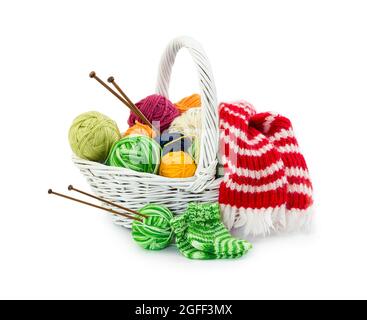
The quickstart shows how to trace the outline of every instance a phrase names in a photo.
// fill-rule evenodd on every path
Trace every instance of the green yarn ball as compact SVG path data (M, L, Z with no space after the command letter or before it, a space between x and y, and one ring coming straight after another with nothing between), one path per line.
M146 136L126 136L114 144L108 157L107 164L111 166L122 167L136 171L156 174L159 168L161 153L161 147L156 141Z
M81 114L76 118L75 118L69 130L69 142L72 150L79 158L104 163L113 144L121 138L120 133L116 123L108 117L98 112L92 111Z
M132 225L132 236L134 240L137 244L145 249L150 250L161 250L167 247L171 244L172 240L173 234L170 224L170 222L173 217L172 212L167 208L161 205L152 204L148 204L138 211L141 213L148 216L147 218L143 218L142 222L138 221L134 221Z

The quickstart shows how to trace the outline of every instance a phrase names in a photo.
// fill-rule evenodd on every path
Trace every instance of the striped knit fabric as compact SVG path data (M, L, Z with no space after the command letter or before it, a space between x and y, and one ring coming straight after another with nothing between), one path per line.
M241 257L245 254L252 248L252 244L244 240L237 239L231 236L228 230L224 225L221 218L219 203L208 204L202 204L190 203L185 214L187 216L188 228L187 237L193 247L199 250L215 254L218 259L232 259Z
M249 125L255 128L266 136L279 152L284 163L287 180L287 194L286 217L286 225L288 230L292 230L308 226L312 215L312 207L313 203L312 192L312 186L306 162L303 156L300 152L298 144L290 120L278 114L267 112L257 114L252 117Z
M250 243L244 240L240 240L232 237L221 221L220 209L218 203L211 204L207 203L190 203L185 213L175 217L171 221L171 226L176 238L176 244L181 253L186 257L190 259L204 260L221 259L232 259L239 258L246 254L253 247Z
M222 159L224 166L224 179L220 187L219 201L221 205L224 223L230 229L236 229L236 234L242 237L249 235L264 235L269 233L273 230L279 230L290 229L294 226L304 225L306 212L301 212L302 208L309 207L312 202L311 198L305 198L296 195L299 187L296 186L297 178L306 178L306 169L304 161L302 166L292 165L294 156L291 149L287 152L287 143L278 137L282 130L291 130L290 126L283 125L281 121L270 121L269 114L264 117L257 115L252 105L244 101L233 103L224 103L220 105L220 135ZM307 192L311 190L311 186L309 182ZM297 201L305 206L295 205Z
M183 214L173 218L170 223L173 231L174 231L176 239L176 245L179 250L186 258L198 260L211 260L216 259L216 255L213 253L203 251L193 247L188 238L188 234L187 233L188 229L188 225L187 216Z

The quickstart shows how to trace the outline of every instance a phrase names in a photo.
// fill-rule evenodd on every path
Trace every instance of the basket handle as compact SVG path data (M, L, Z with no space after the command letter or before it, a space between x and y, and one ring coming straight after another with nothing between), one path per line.
M169 99L169 87L172 69L178 51L182 48L186 48L189 52L195 64L199 80L202 108L202 129L200 149L200 157L198 167L195 175L197 179L187 190L194 192L202 192L210 182L214 180L216 172L219 133L217 96L211 68L209 61L203 49L199 43L193 39L188 37L179 37L172 40L168 45L161 59L159 69L157 85L157 93Z

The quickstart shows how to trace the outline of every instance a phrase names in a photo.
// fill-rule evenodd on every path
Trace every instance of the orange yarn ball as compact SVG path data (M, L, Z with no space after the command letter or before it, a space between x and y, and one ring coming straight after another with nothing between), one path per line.
M147 136L151 138L155 138L156 136L156 134L152 128L147 125L141 123L137 121L136 120L135 125L131 126L124 134L123 137L125 137L131 135L140 135Z
M188 153L181 151L177 151L173 152L170 152L163 156L161 160L160 169L159 174L162 176L172 178L185 178L194 176L197 167L192 157Z
M196 108L201 106L201 98L199 94L193 94L193 95L186 97L179 101L180 102L175 103L176 108L182 113L192 108Z

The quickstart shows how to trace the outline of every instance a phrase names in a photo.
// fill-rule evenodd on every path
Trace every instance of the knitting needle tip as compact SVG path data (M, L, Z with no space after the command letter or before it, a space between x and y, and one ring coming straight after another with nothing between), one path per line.
M96 76L96 72L95 71L91 71L93 72L90 72L89 76L90 78L94 78Z

